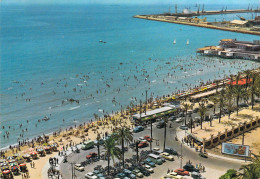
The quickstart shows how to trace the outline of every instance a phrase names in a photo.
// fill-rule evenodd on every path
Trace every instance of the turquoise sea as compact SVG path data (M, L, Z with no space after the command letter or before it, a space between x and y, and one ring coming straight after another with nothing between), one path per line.
M153 5L149 6L117 5L0 5L1 22L0 37L1 42L0 53L1 65L0 84L1 94L0 119L1 123L0 140L0 149L21 140L52 132L75 124L79 124L93 119L93 114L103 115L120 110L121 106L125 107L131 103L136 104L145 99L144 93L147 88L149 97L155 97L173 93L210 80L222 78L226 75L247 69L259 67L259 63L248 61L196 57L196 49L208 45L217 45L219 40L225 38L234 38L251 41L260 37L258 36L194 27L137 19L131 17L137 14L147 14L160 13L168 11L168 6ZM207 16L208 21L237 18L235 14ZM220 10L222 5L207 5L206 10ZM230 5L227 9L236 9L247 8L247 5ZM67 102L71 98L78 100L80 104ZM239 14L249 19L253 14ZM41 120L45 115L51 119L47 121ZM10 132L9 139L6 138L6 132ZM185 44L188 39L191 45ZM172 45L175 38L176 44Z

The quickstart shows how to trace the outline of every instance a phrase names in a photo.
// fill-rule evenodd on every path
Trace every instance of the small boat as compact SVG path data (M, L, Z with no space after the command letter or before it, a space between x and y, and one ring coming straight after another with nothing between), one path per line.
M50 119L50 118L46 116L41 120L44 121L42 120L47 121Z
M173 44L176 44L176 39L174 39Z
M187 40L186 45L189 45L189 40Z
M103 40L99 40L99 42L103 42Z

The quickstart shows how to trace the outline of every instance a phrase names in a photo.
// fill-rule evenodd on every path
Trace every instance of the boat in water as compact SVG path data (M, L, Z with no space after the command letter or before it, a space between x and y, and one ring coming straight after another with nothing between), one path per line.
M189 45L189 40L187 40L186 45Z
M176 44L176 39L174 39L173 44Z
M44 121L48 121L50 118L46 116L41 120Z

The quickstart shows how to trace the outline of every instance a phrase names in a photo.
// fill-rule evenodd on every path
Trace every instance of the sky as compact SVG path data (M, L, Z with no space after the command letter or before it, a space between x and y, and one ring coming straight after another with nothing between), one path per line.
M195 3L201 4L203 3L206 4L247 4L258 5L258 3L260 7L260 0L0 0L0 3L5 4L176 4L174 3L181 4L197 4Z

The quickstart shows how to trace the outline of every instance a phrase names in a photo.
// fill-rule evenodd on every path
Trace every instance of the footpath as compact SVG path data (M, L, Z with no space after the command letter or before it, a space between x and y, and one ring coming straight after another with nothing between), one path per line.
M59 159L58 160L58 164L57 162L55 166L53 166L56 170L60 171L60 166L61 162L63 162L65 156L68 156L73 153L73 149L75 152L75 146L70 146L72 147L68 147L68 150L60 152L60 155L58 155L58 154L51 158ZM48 175L48 170L51 166L49 162L49 161L47 162L46 163L42 169L42 178L45 179L62 179L62 177L60 174L58 177L58 175L50 177ZM79 148L80 149L82 145L80 144L78 144L77 146L76 144L77 148Z

